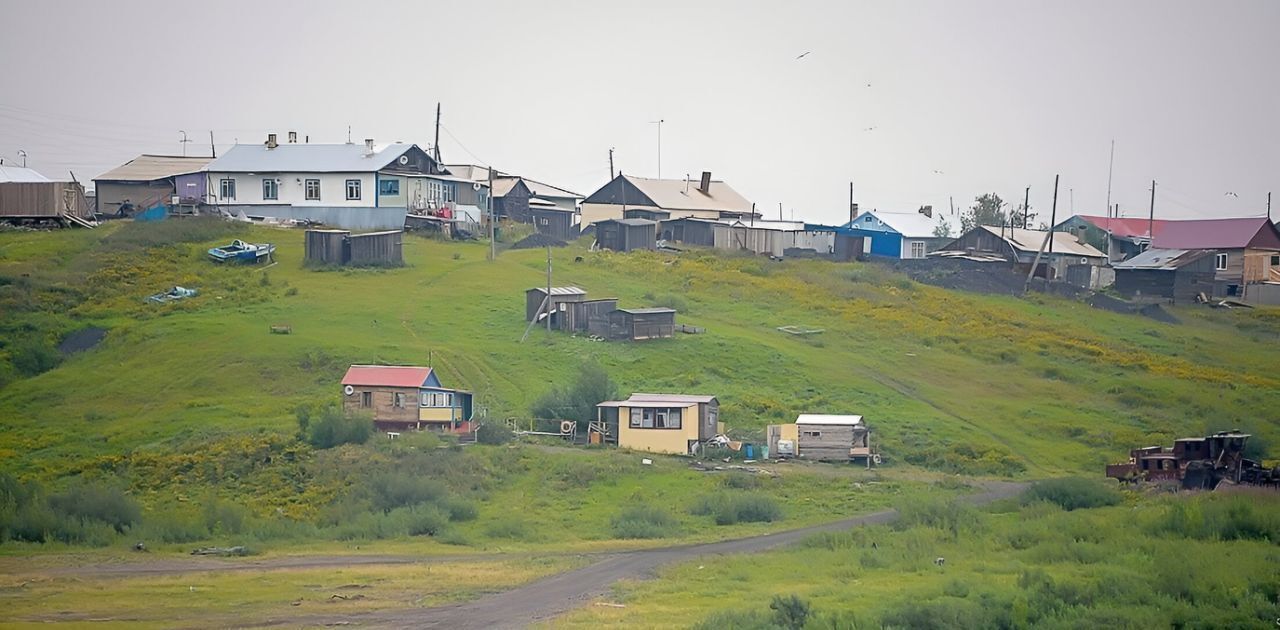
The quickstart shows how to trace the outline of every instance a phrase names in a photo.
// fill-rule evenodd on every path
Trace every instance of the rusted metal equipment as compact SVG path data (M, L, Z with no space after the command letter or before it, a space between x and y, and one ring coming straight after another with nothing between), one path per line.
M1272 486L1280 484L1280 469L1266 469L1257 462L1244 457L1245 446L1251 435L1234 430L1220 432L1200 438L1185 438L1176 440L1172 449L1156 446L1133 449L1128 462L1106 466L1106 476L1127 482L1150 481L1177 481L1185 489L1214 489L1222 482Z

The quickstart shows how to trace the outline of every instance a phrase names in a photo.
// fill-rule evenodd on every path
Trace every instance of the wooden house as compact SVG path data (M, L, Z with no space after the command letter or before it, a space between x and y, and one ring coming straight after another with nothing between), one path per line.
M565 241L576 240L580 235L580 227L578 223L578 215L572 210L566 210L557 206L551 202L537 198L529 200L528 222L533 224L537 232Z
M872 449L870 431L860 415L800 414L793 424L769 425L766 431L769 453L776 457L793 457L823 461L864 461L868 468L880 458Z
M1261 293L1261 285L1280 282L1280 233L1274 223L1265 217L1167 221L1156 229L1152 247L1168 249L1216 249L1214 257L1214 297L1238 297L1252 302L1250 292Z
M207 192L206 178L201 171L212 161L212 157L186 157L143 154L120 166L94 178L99 214L110 216L130 216L156 206L172 206L175 196L179 204L194 206L203 202Z
M613 219L595 222L596 234L596 242L600 248L623 252L643 249L650 250L656 249L656 223L645 219Z
M669 338L674 337L676 309L654 306L653 308L637 308L617 309L607 313L608 330L604 337L613 340L641 340L661 338Z
M885 212L873 210L858 215L840 227L844 233L865 238L869 243L866 254L903 259L919 259L949 243L954 239L944 235L958 232L958 220L949 222L940 214L934 214L931 206L925 206L916 212Z
M1215 272L1214 266L1216 251L1210 250L1149 249L1125 261L1113 263L1116 290L1127 298L1160 298L1168 300L1175 304L1194 304L1198 294L1213 295Z
M706 441L723 432L719 419L719 404L715 396L634 393L627 400L602 402L597 407L597 422L592 426L609 441L616 441L618 447L650 452L683 455L697 452Z
M470 392L443 387L431 367L352 365L342 380L344 412L371 414L376 427L384 431L396 431L430 429L445 430L464 429L472 418L473 411L472 396Z
M1079 240L1078 236L1064 232L1051 232L994 226L977 226L950 243L936 250L937 254L954 253L987 260L997 259L1025 265L1029 268L1038 257L1040 263L1034 275L1051 280L1061 280L1066 276L1069 266L1078 264L1091 265L1103 265L1106 259L1104 254L1095 248Z
M718 220L746 219L759 216L754 210L753 205L725 182L712 179L711 172L703 172L700 179L664 179L644 178L620 174L583 200L581 206L582 224L589 225L605 220L627 218L627 212L638 209L664 212L667 218L691 217Z

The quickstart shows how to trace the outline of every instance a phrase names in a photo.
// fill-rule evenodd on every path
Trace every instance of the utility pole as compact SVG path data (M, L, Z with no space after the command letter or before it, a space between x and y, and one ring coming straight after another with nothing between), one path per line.
M610 179L611 180L615 179L614 162L613 156L615 148L610 147L609 152Z
M1154 179L1152 183L1149 214L1148 231L1148 235L1149 239L1148 244L1148 250L1154 246L1154 208L1156 189L1156 182Z
M1111 145L1108 174L1107 199L1107 260L1110 265L1112 261L1112 233L1111 229L1112 207L1111 201L1112 181L1114 162L1114 152L1115 142L1113 138Z
M954 198L953 196L949 196L950 213L953 217L955 215Z
M212 129L209 134L210 138L211 157L216 159L216 148L214 142L214 135Z
M849 221L852 222L856 218L855 215L856 209L855 211L854 190L854 183L850 181L849 192Z
M779 202L779 221L783 221L783 206L782 202Z
M553 303L551 299L552 283L552 263L551 246L547 245L547 300L546 323L546 328L549 334L551 331L551 307Z
M1268 191L1267 200L1267 215L1268 221L1271 221L1271 207L1272 193Z
M180 142L182 146L182 156L186 158L186 144L192 142L192 141L188 139L187 132L181 130L178 132L182 134L182 138Z
M1029 222L1029 186L1025 188L1024 195L1023 218L1023 229L1030 229Z
M441 164L441 160L442 160L439 146L440 136L441 112L441 103L437 102L437 107L435 127L434 146L435 159L437 164Z
M1048 253L1053 254L1053 243L1052 234L1054 226L1056 223L1056 206L1058 194L1058 185L1060 175L1055 175L1055 183L1054 188L1053 203L1051 211L1051 220L1049 225L1048 242Z
M1030 284L1046 246L1052 251L1052 237L1053 233L1051 229L1047 234L1035 256L1026 280L1024 284L1024 294L1029 290ZM1051 216L1056 215L1056 206L1058 186L1058 175L1055 175L1055 182L1053 200L1053 204L1051 212ZM1046 286L1048 281L1048 273L1045 274Z
M651 124L657 124L657 178L661 180L661 130L664 119L660 119L657 121L652 121Z
M492 166L488 166L488 185L487 203L489 216L490 230L489 228L491 245L490 258L491 261L496 261L496 227L495 208L493 195L494 187L494 170Z

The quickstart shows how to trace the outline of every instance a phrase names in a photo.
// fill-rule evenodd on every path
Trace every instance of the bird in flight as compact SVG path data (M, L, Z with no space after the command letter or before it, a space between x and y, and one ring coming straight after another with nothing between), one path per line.
M876 129L876 127L872 126L873 127L868 127L863 130L865 131L872 131Z
M811 54L811 51L807 51L795 57L797 60L801 59Z
M940 170L936 170L937 169L933 170L934 175L935 174L944 174L944 172Z
M1238 196L1236 193L1232 192L1226 192L1224 196L1229 196L1238 198Z

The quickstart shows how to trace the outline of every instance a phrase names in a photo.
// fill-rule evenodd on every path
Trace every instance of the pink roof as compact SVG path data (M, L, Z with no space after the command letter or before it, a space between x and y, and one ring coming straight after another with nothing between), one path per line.
M1104 216L1078 215L1082 219L1103 230L1110 230L1114 236L1122 238L1148 238L1149 220L1144 218L1108 218ZM1158 235L1164 225L1172 221L1158 219L1153 222L1155 230Z
M1158 248L1181 249L1224 249L1247 248L1280 249L1280 235L1273 224L1265 217L1237 218L1168 221L1157 228L1153 246Z
M351 385L401 387L414 388L422 386L429 377L432 369L428 367L352 365L342 380L342 385Z

